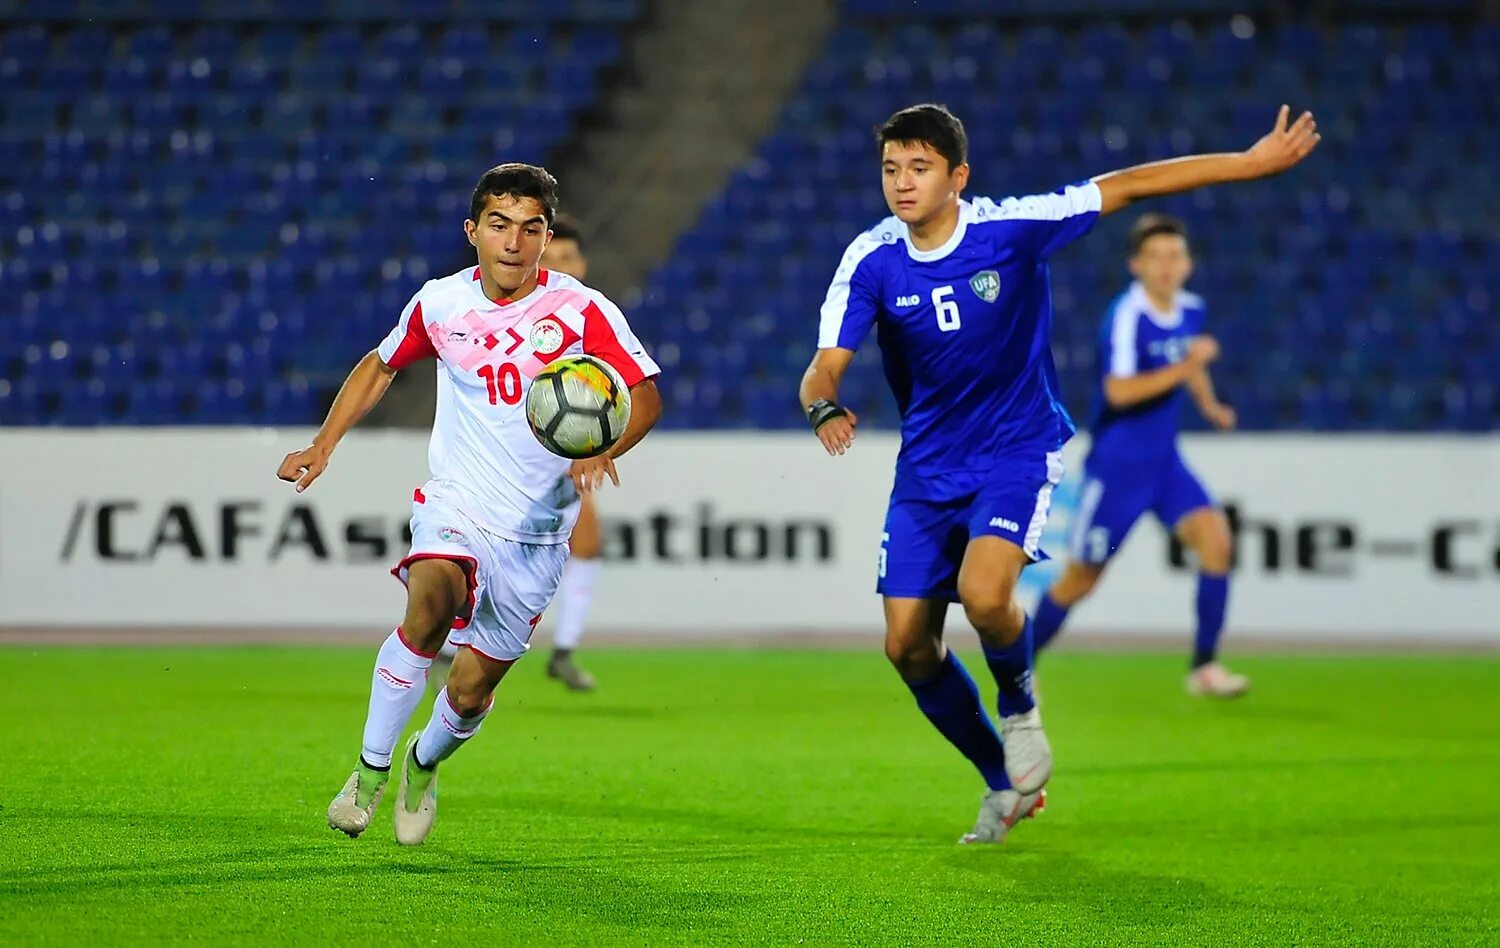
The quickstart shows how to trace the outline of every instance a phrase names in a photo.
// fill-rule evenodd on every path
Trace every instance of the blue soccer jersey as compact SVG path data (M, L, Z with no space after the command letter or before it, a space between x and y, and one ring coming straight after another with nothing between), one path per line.
M911 245L906 225L893 215L857 238L847 249L822 306L819 347L857 349L872 327L876 328L886 374L902 417L902 443L897 478L952 483L962 491L992 470L997 460L1018 447L1057 448L1073 434L1073 423L1060 403L1050 345L1051 309L1048 258L1093 227L1102 200L1097 185L1086 183L1051 193L995 202L985 198L961 202L958 227L944 246L925 252Z
M1214 504L1213 497L1179 454L1177 443L1182 385L1148 401L1121 409L1112 408L1103 394L1104 378L1129 377L1159 370L1183 360L1191 338L1204 332L1204 303L1197 295L1179 291L1167 313L1157 309L1138 282L1113 301L1100 332L1100 384L1091 429L1092 444L1085 465L1085 479L1071 526L1071 554L1084 563L1102 564L1116 554L1139 518L1150 511L1170 530L1186 515Z
M1093 227L1101 207L1101 191L1091 182L1047 194L995 201L983 198L960 202L956 231L943 246L925 252L912 246L906 225L893 216L858 237L846 251L821 309L819 348L857 349L873 326L881 349L885 373L902 416L902 443L882 542L878 590L887 596L956 599L956 579L968 542L977 535L1000 535L1036 559L1046 558L1039 545L1052 490L1063 474L1059 449L1075 429L1060 401L1050 345L1051 309L1048 258Z
M1175 451L1182 397L1181 385L1151 400L1121 409L1112 408L1103 394L1105 377L1130 377L1156 371L1182 361L1191 338L1204 332L1204 305L1200 296L1179 290L1169 312L1158 312L1141 285L1135 282L1112 303L1100 332L1100 380L1091 427L1091 458L1128 460L1156 458Z

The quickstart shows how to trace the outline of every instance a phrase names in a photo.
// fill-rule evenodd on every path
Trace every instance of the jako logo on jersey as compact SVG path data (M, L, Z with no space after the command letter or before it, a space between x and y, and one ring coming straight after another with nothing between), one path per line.
M906 307L918 305L920 302L920 295L904 295L897 297L895 305L899 307Z
M1000 528L1013 532L1019 532L1019 524L1003 517L994 517L989 522L989 526Z
M987 303L992 303L997 300L1000 289L1000 281L998 273L994 269L977 272L970 280L969 285L976 295Z
M546 356L555 354L563 347L565 336L561 323L555 318L548 316L539 321L531 328L531 343L534 350L538 355Z

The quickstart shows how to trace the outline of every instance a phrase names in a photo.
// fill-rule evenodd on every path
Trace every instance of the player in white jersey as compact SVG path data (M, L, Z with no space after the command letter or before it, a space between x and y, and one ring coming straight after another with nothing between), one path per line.
M277 475L305 490L324 472L340 439L381 399L397 370L427 357L440 361L436 415L429 451L430 481L414 491L411 552L392 571L409 589L404 619L378 651L359 764L328 808L329 824L352 837L364 832L383 794L396 742L423 695L432 659L449 634L461 648L426 726L403 750L394 819L397 841L410 846L424 842L436 818L436 767L474 735L491 706L493 691L517 658L525 653L532 630L557 589L582 494L598 488L605 477L619 483L614 461L640 441L660 417L661 401L653 380L659 371L613 303L589 286L539 266L556 214L556 181L546 170L530 165L506 163L483 174L474 192L465 231L477 252L478 266L425 284L405 308L396 327L350 374L311 446L286 455ZM554 359L582 352L600 357L621 374L632 393L632 419L618 444L598 458L573 463L547 452L530 433L523 402L532 377Z
M596 504L591 493L582 495L578 517L569 543L570 555L555 597L556 607L547 624L554 627L552 632L553 648L546 667L547 675L575 691L589 691L595 687L595 679L574 661L574 652L582 640L585 619L592 599L596 579L601 568L602 539ZM571 217L564 214L553 220L551 236L540 262L550 272L564 274L581 281L586 278L588 266L581 229ZM433 688L442 688L458 648L450 639L440 651L430 672Z

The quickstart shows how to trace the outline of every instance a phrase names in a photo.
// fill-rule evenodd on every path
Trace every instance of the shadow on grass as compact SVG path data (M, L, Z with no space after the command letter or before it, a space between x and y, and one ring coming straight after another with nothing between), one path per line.
M220 898L304 902L311 907L341 898L339 891L358 892L365 899L400 898L421 880L436 884L426 891L465 895L477 907L544 906L564 917L597 925L674 932L729 931L764 899L755 892L718 890L688 883L680 874L644 871L657 861L650 852L624 860L581 853L575 858L510 858L468 853L430 844L419 849L400 849L390 839L351 841L332 837L325 845L299 844L287 838L278 844L234 849L215 849L200 838L197 845L209 849L195 854L165 855L161 839L153 848L142 844L140 859L0 870L0 902L19 897L38 905L50 902L103 908L149 900L165 907L215 891ZM206 821L196 819L176 821L187 836ZM635 872L611 872L610 865L635 868Z

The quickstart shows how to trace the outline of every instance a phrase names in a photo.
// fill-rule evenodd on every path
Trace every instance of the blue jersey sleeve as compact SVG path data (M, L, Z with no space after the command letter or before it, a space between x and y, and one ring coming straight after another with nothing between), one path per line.
M1074 240L1088 233L1097 221L1102 205L1102 196L1097 185L1092 182L1082 182L1051 193L1007 198L997 203L990 199L980 198L973 201L978 221L1007 221L1019 226L1012 228L1014 243L1029 255L1039 260L1045 260Z
M880 304L880 280L871 255L883 244L876 234L868 232L859 237L848 247L834 276L820 311L818 348L841 348L856 350L867 335L878 315Z

